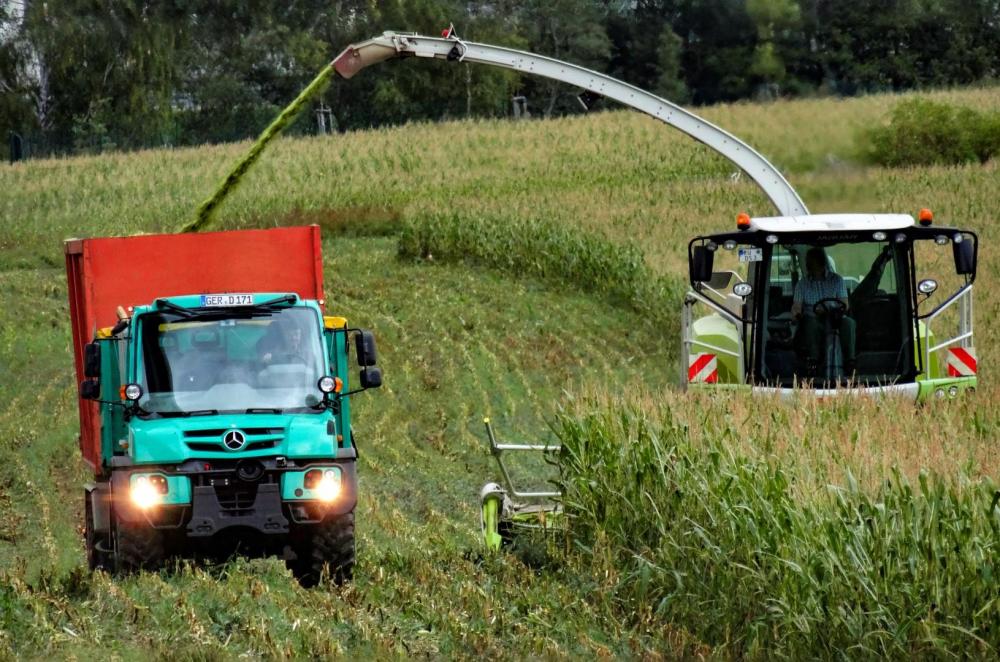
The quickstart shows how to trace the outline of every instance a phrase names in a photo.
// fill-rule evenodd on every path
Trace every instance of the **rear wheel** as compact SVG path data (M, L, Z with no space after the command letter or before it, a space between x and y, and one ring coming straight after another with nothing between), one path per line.
M301 527L298 532L299 539L293 547L297 558L288 564L294 575L302 586L308 588L316 586L326 579L332 580L338 586L352 580L355 560L354 515L353 511L342 515L329 517L318 524Z
M143 522L135 523L123 521L116 517L115 537L116 547L115 558L117 571L124 574L128 574L142 570L153 571L158 569L162 564L165 554L165 542L163 533Z

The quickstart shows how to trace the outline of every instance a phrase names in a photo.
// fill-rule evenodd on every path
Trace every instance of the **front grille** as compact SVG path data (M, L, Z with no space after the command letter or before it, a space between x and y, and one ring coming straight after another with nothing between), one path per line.
M284 436L284 429L280 427L257 427L239 429L246 435L247 443L240 451L232 451L223 444L223 436L233 428L215 428L191 430L184 431L185 442L190 450L198 452L217 452L238 453L264 450L277 447L282 443Z
M188 430L184 431L184 437L189 438L221 437L227 430L225 429L203 429L199 430Z
M276 447L280 443L280 439L273 439L271 440L267 440L248 443L243 450L248 451L252 451Z
M183 432L186 438L202 438L221 437L230 429L222 428L212 428L208 429L188 430ZM256 428L243 428L240 430L249 436L280 435L285 431L280 427L258 427Z

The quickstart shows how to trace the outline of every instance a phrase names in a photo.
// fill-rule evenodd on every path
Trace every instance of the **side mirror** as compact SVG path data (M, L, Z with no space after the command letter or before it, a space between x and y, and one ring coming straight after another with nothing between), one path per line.
M356 350L358 365L365 368L375 366L377 361L377 355L375 339L373 333L368 330L361 330L355 337Z
M360 384L363 389L376 388L380 387L382 384L382 377L381 370L376 367L365 367L360 373Z
M96 341L85 345L84 350L84 376L88 378L100 378L101 347Z
M974 275L976 270L976 261L975 246L973 241L967 238L963 238L959 243L953 243L953 254L955 266L956 275Z
M707 282L712 279L714 256L714 252L710 251L706 246L702 245L693 247L690 268L690 277L692 282Z
M87 379L89 380L82 381L80 385L80 397L89 400L98 400L100 397L100 386L98 381L94 379Z

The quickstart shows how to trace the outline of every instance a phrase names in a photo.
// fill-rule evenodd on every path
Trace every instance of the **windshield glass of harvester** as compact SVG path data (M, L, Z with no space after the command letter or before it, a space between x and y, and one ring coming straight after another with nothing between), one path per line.
M913 369L912 333L906 298L907 255L905 246L882 241L817 245L807 244L781 244L774 247L763 305L765 318L763 376L765 381L789 383L797 379L829 379L852 378L863 382L890 383Z
M322 346L316 313L309 308L286 308L251 315L235 313L206 317L187 318L168 312L147 314L142 317L141 338L143 360L141 382L144 393L138 404L146 411L161 414L204 411L241 412L251 409L302 409L312 407L321 400L316 384L324 372Z

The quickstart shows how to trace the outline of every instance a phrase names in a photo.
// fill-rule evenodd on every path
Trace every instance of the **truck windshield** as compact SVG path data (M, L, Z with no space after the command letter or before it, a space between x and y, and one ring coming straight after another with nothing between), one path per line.
M138 404L147 412L163 414L201 412L243 412L254 409L273 410L306 409L318 404L321 397L316 383L324 373L323 351L316 313L309 308L281 308L248 314L237 311L187 318L168 312L150 313L142 316L139 330L142 356L140 383L144 392Z

